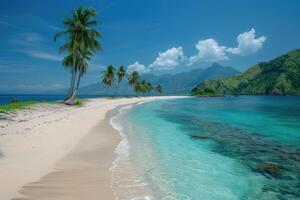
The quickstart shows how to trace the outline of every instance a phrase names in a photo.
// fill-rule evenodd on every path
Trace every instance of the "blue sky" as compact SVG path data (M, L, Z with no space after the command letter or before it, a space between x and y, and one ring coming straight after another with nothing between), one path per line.
M258 62L271 59L288 51L300 47L300 1L296 0L250 0L209 0L205 1L197 0L109 0L86 1L72 0L59 1L11 0L1 0L0 17L0 93L15 92L36 92L67 87L69 80L69 72L64 69L60 62L62 55L58 54L58 48L62 42L53 42L53 35L63 28L61 21L70 14L73 9L81 5L95 8L98 12L98 19L102 21L98 28L103 34L102 44L103 50L95 55L89 71L82 81L83 86L100 80L100 74L104 66L111 64L117 66L122 64L130 69L136 69L143 73L174 73L208 66L213 62L217 62L223 65L230 66L242 71Z

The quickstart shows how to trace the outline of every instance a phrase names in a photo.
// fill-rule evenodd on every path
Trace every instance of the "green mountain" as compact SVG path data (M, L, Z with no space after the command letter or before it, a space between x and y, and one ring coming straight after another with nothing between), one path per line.
M204 83L200 83L197 87L206 88L210 88L218 92L226 94L255 94L260 95L264 94L271 95L300 95L300 49L296 49L287 53L268 62L262 62L255 65L243 73L226 78L219 78L211 80L204 81Z
M221 77L228 77L235 74L238 74L239 72L233 68L229 67L224 67L216 63L213 64L213 65L205 69L196 69L186 72L179 73L175 74L168 74L160 75L146 74L142 75L142 79L149 81L154 85L161 84L163 88L163 94L167 95L172 94L188 94L192 88L196 86L200 82L205 80L210 79ZM105 86L100 83L96 83L87 86L81 87L79 91L80 94L105 94ZM125 80L119 87L119 94L132 94L134 93L132 89ZM111 91L116 90L112 86Z

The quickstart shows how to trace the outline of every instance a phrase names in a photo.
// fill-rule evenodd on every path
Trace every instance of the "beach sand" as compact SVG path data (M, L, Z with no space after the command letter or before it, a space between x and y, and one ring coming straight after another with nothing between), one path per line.
M143 97L145 98L95 99L90 99L81 106L76 106L72 107L61 104L40 104L34 105L27 109L13 112L6 114L0 114L0 198L2 200L16 199L49 200L53 199L57 200L96 199L104 199L106 200L115 199L111 185L111 174L109 170L116 155L114 152L115 148L120 141L120 135L111 127L107 118L107 113L119 106L131 104L139 102L164 98L177 98L175 97Z

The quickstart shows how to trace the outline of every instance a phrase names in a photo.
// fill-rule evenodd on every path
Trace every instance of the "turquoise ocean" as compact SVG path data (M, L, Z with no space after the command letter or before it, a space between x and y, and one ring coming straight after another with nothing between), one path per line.
M124 107L111 120L112 125L121 132L122 140L116 149L118 155L112 167L112 186L119 199L130 199L134 200L143 199L174 200L213 200L280 199L300 199L300 97L260 96L240 96L238 97L166 99Z

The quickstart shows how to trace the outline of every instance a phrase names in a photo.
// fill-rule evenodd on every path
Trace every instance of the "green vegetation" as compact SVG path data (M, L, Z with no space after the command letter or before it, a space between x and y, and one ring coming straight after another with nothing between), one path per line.
M95 19L96 15L96 11L94 9L90 8L79 7L78 9L74 10L72 16L65 19L63 22L65 29L54 36L55 42L60 36L65 36L66 43L61 46L60 49L61 52L66 52L67 56L63 60L63 64L65 68L70 70L71 74L71 80L69 90L66 98L65 103L70 105L75 103L77 94L79 87L81 77L86 73L88 66L89 61L90 61L92 56L99 50L101 50L101 46L98 40L102 34L93 28L97 25L97 21Z
M192 89L199 83L205 80L211 80L211 79L228 77L234 75L238 74L240 72L231 67L225 67L215 63L209 67L204 69L200 68L194 69L190 71L173 74L166 74L156 75L149 73L141 74L140 79L145 80L151 82L153 86L161 85L163 89L162 94L175 95L184 95L189 94ZM105 94L106 86L99 82L97 83L91 84L80 88L80 92L83 94ZM117 92L120 94L133 94L131 88L134 88L129 84L125 78L129 78L127 73L124 78L120 84ZM161 94L156 90L154 90L155 94L157 95Z
M148 93L155 89L156 93L162 94L162 86L159 84L155 87L149 82L145 80L141 80L141 77L137 71L134 71L128 74L126 72L125 68L121 65L117 70L111 65L109 65L106 70L102 72L102 82L106 87L106 95L108 95L108 91L111 86L116 82L116 89L113 96L114 97L117 93L120 83L123 81L124 77L127 77L128 84L132 87L137 95L138 97L141 92L144 96Z
M151 83L144 80L138 82L137 83L134 88L135 92L138 94L143 93L144 97L146 94L147 93L148 93L152 91L153 89L153 87Z
M213 89L211 88L206 88L202 89L198 87L196 87L192 89L191 94L192 96L203 97L216 97L223 96L223 94L219 93Z
M212 88L220 93L227 94L231 94L235 95L240 94L263 95L261 94L274 95L300 95L300 49L296 49L287 53L268 62L262 62L250 68L243 73L226 78L222 78L210 80L204 82L204 87Z
M110 88L111 86L115 80L115 71L116 71L114 67L111 65L108 66L106 71L103 71L102 78L102 82L105 86L106 84L106 96L108 93L109 86Z
M116 74L117 84L117 85L114 96L117 94L119 87L119 86L126 74L126 71L123 65L119 66L119 67Z
M0 112L4 112L11 111L18 109L23 109L31 105L38 103L45 103L45 101L24 101L22 102L15 102L3 105L0 105Z
M81 105L82 104L82 100L80 99L76 99L74 105Z

